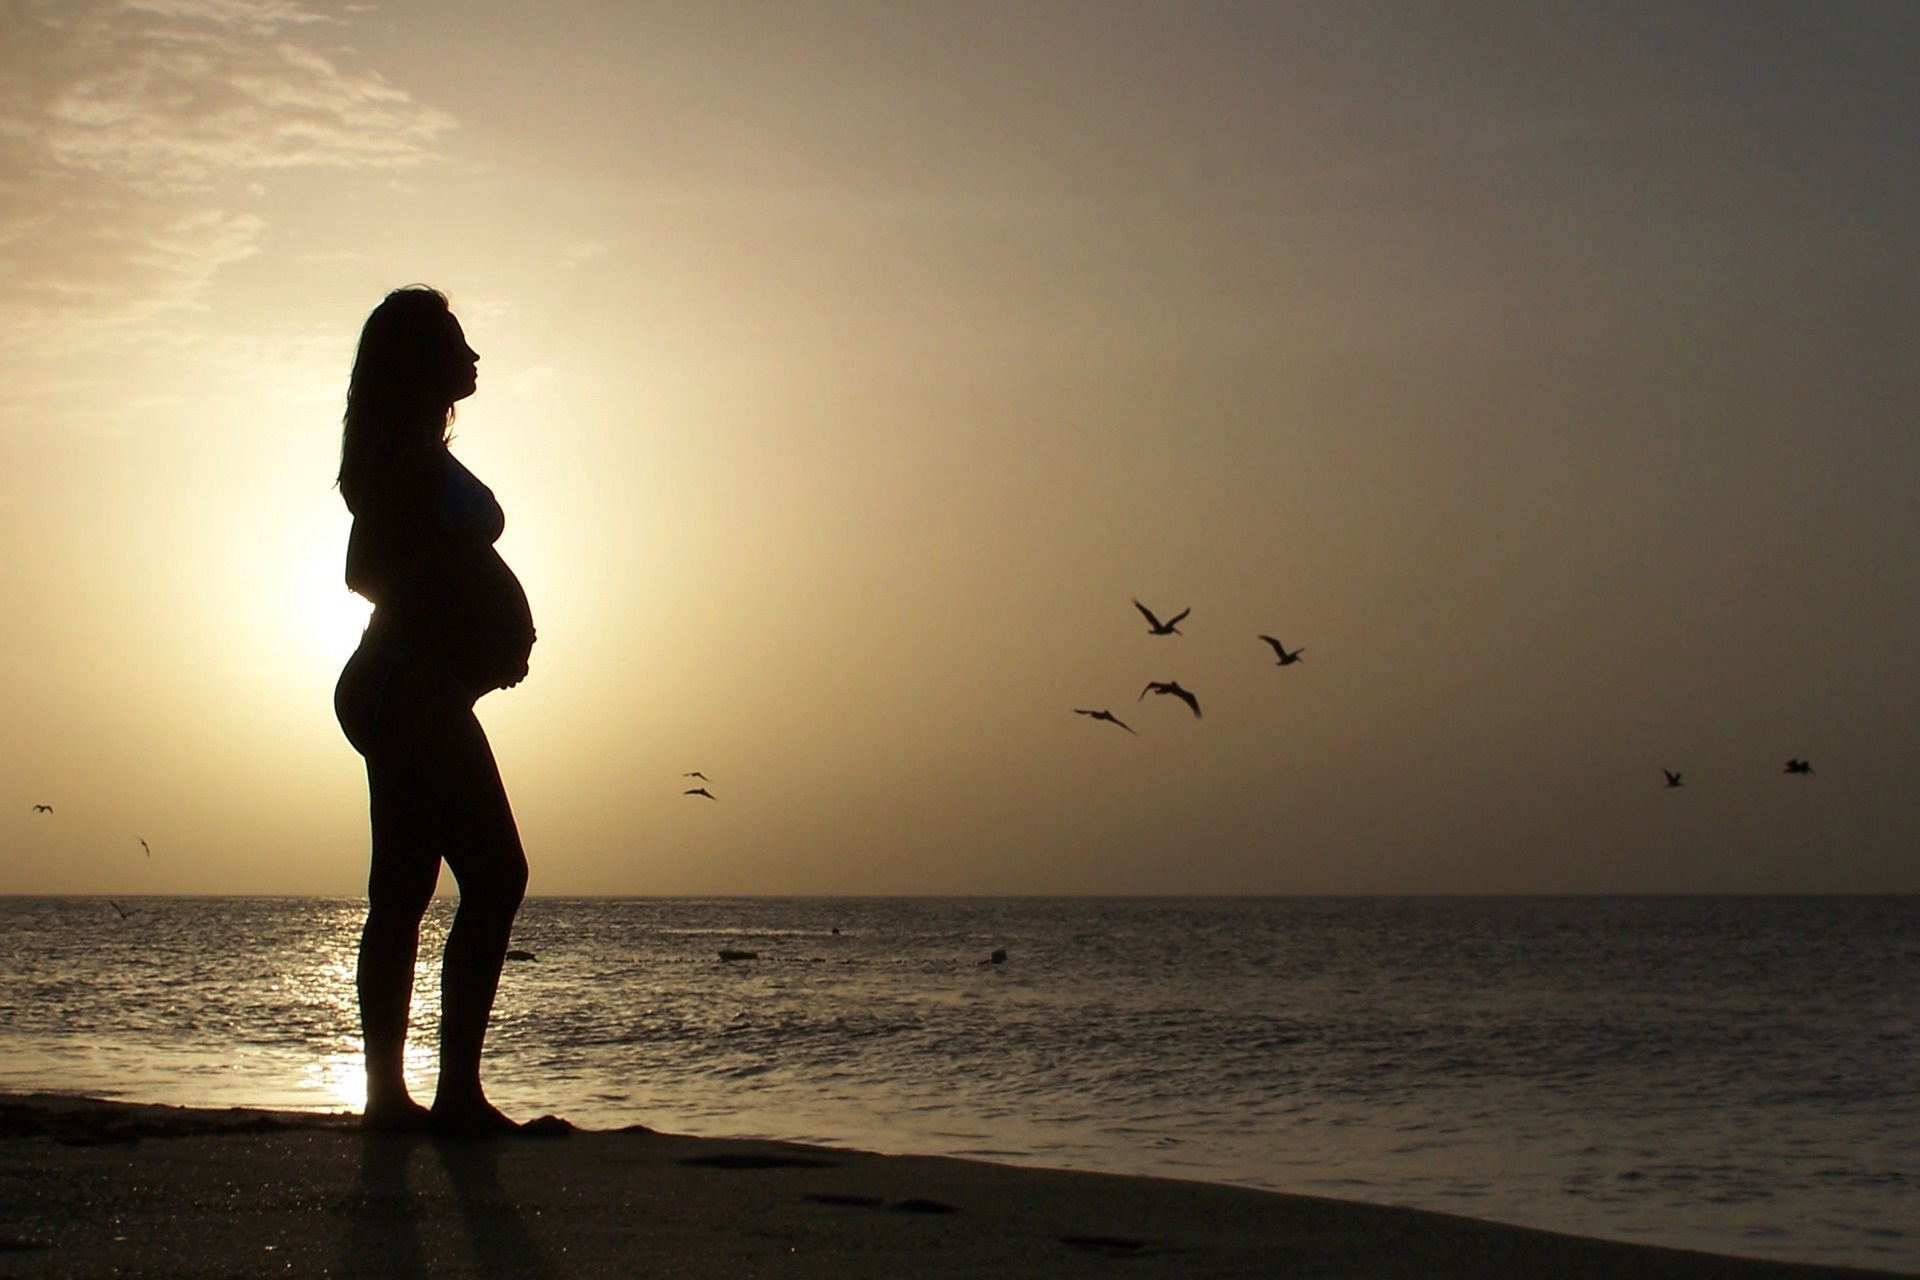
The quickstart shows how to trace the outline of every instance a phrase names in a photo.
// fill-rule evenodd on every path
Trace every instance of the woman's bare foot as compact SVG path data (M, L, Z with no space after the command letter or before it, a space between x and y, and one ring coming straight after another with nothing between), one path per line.
M521 1126L482 1098L454 1103L437 1100L431 1110L429 1126L432 1133L442 1136L471 1137L504 1136L519 1132Z
M429 1129L431 1112L408 1097L403 1096L395 1100L376 1104L370 1101L362 1115L361 1127L364 1132L393 1134L424 1133Z

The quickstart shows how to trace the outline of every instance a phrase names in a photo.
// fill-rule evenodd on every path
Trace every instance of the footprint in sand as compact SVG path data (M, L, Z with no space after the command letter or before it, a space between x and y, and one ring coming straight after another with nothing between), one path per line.
M959 1212L958 1207L944 1202L925 1198L912 1198L889 1203L879 1197L860 1195L829 1193L812 1193L803 1197L810 1202L842 1207L869 1208L882 1208L895 1212L926 1214L947 1214Z
M889 1211L923 1214L947 1214L959 1212L958 1207L936 1200L921 1198L912 1198L892 1203L885 1206Z
M1058 1237L1059 1242L1075 1248L1109 1257L1129 1257L1138 1256L1153 1249L1152 1242L1124 1237L1093 1235L1072 1235Z

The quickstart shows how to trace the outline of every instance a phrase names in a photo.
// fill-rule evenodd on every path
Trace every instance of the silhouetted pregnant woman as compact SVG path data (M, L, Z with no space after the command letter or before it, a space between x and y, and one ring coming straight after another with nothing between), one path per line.
M481 1086L481 1052L515 914L524 894L528 871L517 828L487 738L472 709L479 696L523 680L535 632L519 582L494 549L505 519L491 492L453 457L446 446L455 404L475 392L478 360L443 295L422 286L390 292L366 320L350 379L338 485L354 518L347 555L346 584L375 605L365 636L339 678L334 707L348 739L365 759L370 795L371 865L357 979L367 1070L366 1129L491 1134L519 1127L489 1103ZM410 1098L402 1069L420 927L444 860L459 885L459 905L443 953L439 1082L431 1110Z

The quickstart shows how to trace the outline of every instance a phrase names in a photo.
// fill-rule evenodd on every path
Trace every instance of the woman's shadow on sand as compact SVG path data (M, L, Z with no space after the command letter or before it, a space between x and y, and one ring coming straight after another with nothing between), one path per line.
M434 1140L407 1136L364 1137L355 1191L348 1207L338 1274L351 1277L424 1276L434 1269L495 1280L552 1273L549 1260L522 1221L512 1197L500 1184L500 1161L509 1142L481 1139Z

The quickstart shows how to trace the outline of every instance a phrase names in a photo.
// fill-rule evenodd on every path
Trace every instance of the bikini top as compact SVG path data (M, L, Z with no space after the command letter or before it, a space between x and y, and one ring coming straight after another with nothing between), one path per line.
M497 542L504 531L504 513L491 490L468 470L459 460L449 453L441 505L441 522L449 529L474 536L487 543Z

